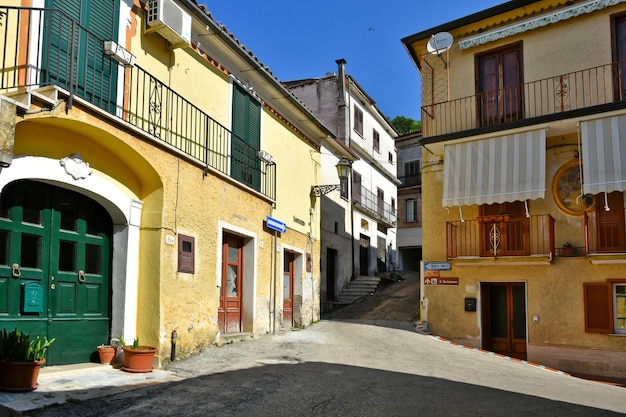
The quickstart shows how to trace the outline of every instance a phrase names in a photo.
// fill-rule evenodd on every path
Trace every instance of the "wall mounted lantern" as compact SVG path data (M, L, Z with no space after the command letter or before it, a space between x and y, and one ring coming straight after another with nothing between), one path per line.
M351 163L343 156L338 162L336 166L338 175L340 179L340 184L332 185L315 185L311 187L311 194L316 197L319 197L327 194L335 190L341 190L341 186L350 175L351 167Z

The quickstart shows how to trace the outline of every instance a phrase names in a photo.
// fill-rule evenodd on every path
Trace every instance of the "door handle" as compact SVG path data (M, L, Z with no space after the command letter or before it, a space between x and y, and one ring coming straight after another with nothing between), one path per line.
M19 278L21 275L20 265L17 263L13 263L12 266L12 274L13 278Z
M86 280L84 271L83 270L79 270L78 273L78 282L82 284L83 282L84 284Z

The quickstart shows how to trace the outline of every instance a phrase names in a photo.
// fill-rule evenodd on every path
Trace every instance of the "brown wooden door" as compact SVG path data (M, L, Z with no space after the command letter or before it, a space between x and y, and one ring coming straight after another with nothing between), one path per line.
M294 277L294 254L290 252L285 252L284 255L283 278L283 327L290 328L293 326L293 299Z
M480 206L481 225L481 250L482 256L525 256L530 255L530 223L525 214L525 208L523 202L519 202L485 205Z
M612 192L607 195L607 200L609 211L605 210L604 192L596 196L597 220L598 251L603 252L621 252L626 249L624 215L624 198L622 192Z
M520 52L517 45L503 50L500 50L478 57L477 62L477 86L479 113L479 121L482 126L492 125L522 119L522 99L521 86L522 80L520 60Z
M526 345L526 328L525 283L483 283L481 287L483 336L483 349L525 360L527 356Z
M242 287L243 265L243 239L234 236L225 234L223 238L222 251L222 274L220 294L220 304L218 310L218 325L222 333L236 333L242 331Z

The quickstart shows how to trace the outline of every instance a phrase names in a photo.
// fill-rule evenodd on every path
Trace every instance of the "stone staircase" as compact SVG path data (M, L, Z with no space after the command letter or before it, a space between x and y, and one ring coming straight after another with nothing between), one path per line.
M337 299L337 304L350 304L362 297L370 295L376 291L380 283L381 278L377 276L359 276L352 280L343 290Z

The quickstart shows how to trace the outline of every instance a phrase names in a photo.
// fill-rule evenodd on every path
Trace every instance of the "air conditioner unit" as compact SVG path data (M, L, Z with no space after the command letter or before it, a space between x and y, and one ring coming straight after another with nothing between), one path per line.
M191 16L186 12L172 0L149 0L148 5L148 15L147 20L148 32L155 31L170 42L173 47L188 46L191 41Z

